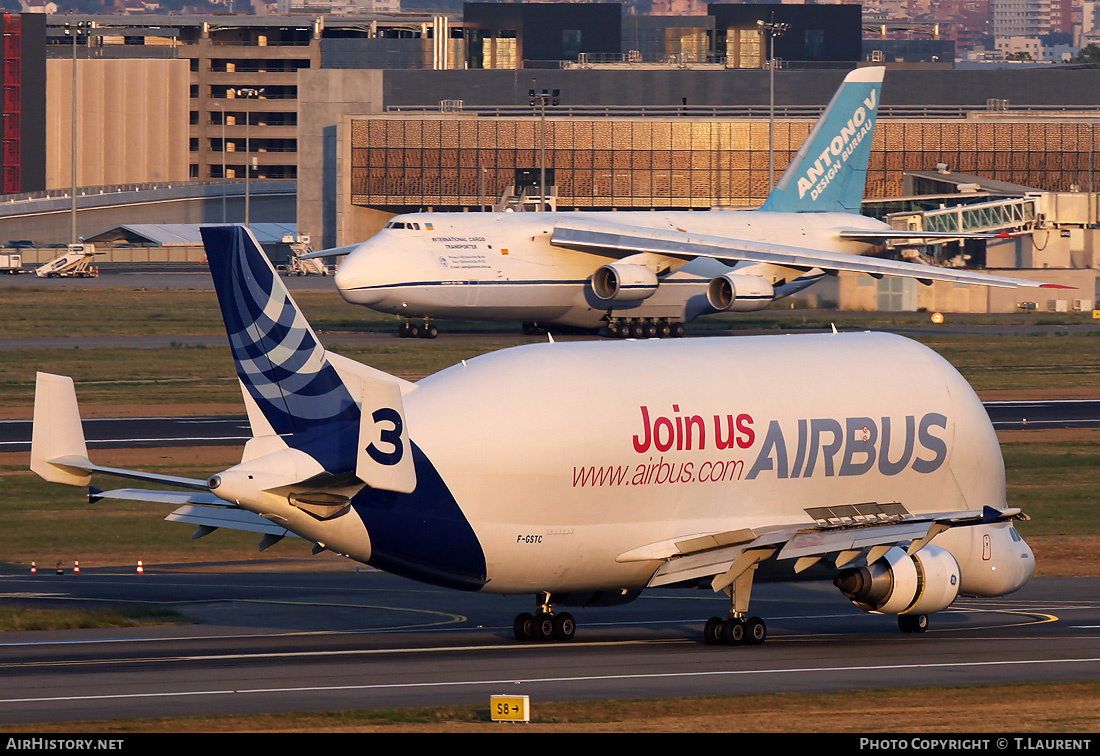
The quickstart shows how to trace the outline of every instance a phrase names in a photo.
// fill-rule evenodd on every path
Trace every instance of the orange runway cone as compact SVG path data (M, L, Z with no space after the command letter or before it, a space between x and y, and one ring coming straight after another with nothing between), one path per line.
M79 561L75 559L74 563L74 567L73 572L74 575L80 575Z
M32 563L30 570L30 574L33 575L37 575L36 564L33 560Z
M138 560L136 572L138 574L143 574L144 572L143 565L141 560Z

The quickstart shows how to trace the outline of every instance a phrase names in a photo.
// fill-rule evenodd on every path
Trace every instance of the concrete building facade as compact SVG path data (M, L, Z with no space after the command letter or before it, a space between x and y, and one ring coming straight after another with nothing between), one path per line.
M388 213L427 207L439 209L480 208L514 182L516 170L537 168L542 129L537 114L526 102L530 78L509 72L321 71L302 76L302 163L313 168L299 180L299 223L303 231L331 247L371 235ZM563 105L546 113L547 166L556 170L559 206L597 209L696 208L756 205L767 192L768 135L766 71L574 70L538 72L538 87L561 88ZM1000 71L891 71L887 74L868 183L868 197L901 195L903 172L949 164L952 169L1048 190L1100 187L1094 176L1100 112L1100 74L1089 70ZM777 71L776 166L782 171L843 75L843 71ZM429 105L448 96L465 98L465 111L443 114ZM574 105L602 100L617 108ZM986 110L991 97L1008 110ZM679 108L685 95L692 105Z
M189 179L189 134L187 100L189 73L185 60L95 59L78 59L75 79L72 60L54 58L47 61L46 190L72 187L73 86L78 88L76 132L78 136L76 185L82 187L134 183L185 181Z

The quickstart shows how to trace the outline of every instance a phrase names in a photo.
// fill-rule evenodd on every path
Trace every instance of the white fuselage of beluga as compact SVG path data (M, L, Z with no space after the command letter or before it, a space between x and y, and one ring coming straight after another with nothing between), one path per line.
M488 592L630 590L645 587L673 543L704 535L814 523L808 509L873 502L902 504L911 514L1005 507L1004 469L998 442L982 404L958 372L932 351L915 342L889 334L863 333L658 341L548 343L515 348L478 357L422 380L404 399L408 432L432 464L473 530L485 558ZM963 587L984 595L1010 592L1026 582L1035 566L1029 549L1007 525L956 528L933 540L955 553L963 573Z
M339 266L335 282L346 301L400 316L507 321L524 321L581 327L598 327L611 315L627 318L669 318L683 323L716 310L707 302L706 289L711 279L732 271L760 276L775 286L777 298L794 293L821 279L822 270L807 271L746 262L731 265L708 258L696 258L663 277L655 294L643 300L610 302L594 296L591 279L597 268L616 259L554 246L551 239L556 223L597 219L626 226L709 236L860 255L872 248L866 243L841 239L836 230L859 228L876 231L888 228L883 222L850 213L785 213L714 210L710 211L526 213L419 213L396 216L388 227L355 248Z

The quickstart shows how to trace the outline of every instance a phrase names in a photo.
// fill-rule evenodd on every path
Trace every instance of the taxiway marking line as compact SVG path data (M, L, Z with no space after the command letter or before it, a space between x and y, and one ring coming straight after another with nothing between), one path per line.
M220 689L194 691L106 694L102 695L13 698L0 699L0 704L35 703L153 698L184 696L247 695L282 693L304 693L462 687L533 685L543 683L564 683L621 680L669 679L683 677L740 677L752 675L863 672L876 672L919 669L953 669L971 667L1012 666L1062 664L1088 664L1100 662L1100 657L1078 659L1047 659L915 664L861 665L843 667L785 668L754 670L729 670L725 671L660 673L529 678L524 679L506 678L497 679L356 685L236 689Z

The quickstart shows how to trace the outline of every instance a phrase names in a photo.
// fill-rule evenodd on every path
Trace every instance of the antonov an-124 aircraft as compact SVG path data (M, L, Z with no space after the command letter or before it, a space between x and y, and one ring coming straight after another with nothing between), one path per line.
M958 595L996 596L1020 589L1034 572L1033 554L1012 524L1026 515L1006 504L1004 468L998 442L982 404L961 375L933 351L903 337L871 332L668 340L613 340L523 345L470 359L413 384L324 350L249 230L229 225L201 230L253 433L238 464L202 480L99 466L89 460L71 378L38 374L30 468L50 482L87 487L94 472L165 484L179 491L93 489L92 501L140 500L177 506L167 519L197 525L196 537L222 527L262 533L261 549L287 536L409 578L462 591L534 595L533 609L514 618L517 639L573 639L575 619L560 607L625 604L651 586L708 586L729 598L704 628L707 643L760 644L768 636L765 621L749 614L751 588L759 565L792 577L814 564L832 576L840 593L865 611L897 615L902 631L922 631L930 613L949 607Z
M894 231L886 223L860 215L884 69L870 66L849 73L762 207L754 210L588 212L418 213L396 216L377 235L362 243L306 254L306 258L345 255L334 280L346 301L403 317L400 335L434 337L438 331L432 318L517 322L545 327L604 328L614 337L682 336L685 323L707 313L757 311L840 270L915 278L927 285L936 280L998 287L1043 286L1036 282L955 269L862 256L877 247L893 244L922 244L961 238L959 234Z

